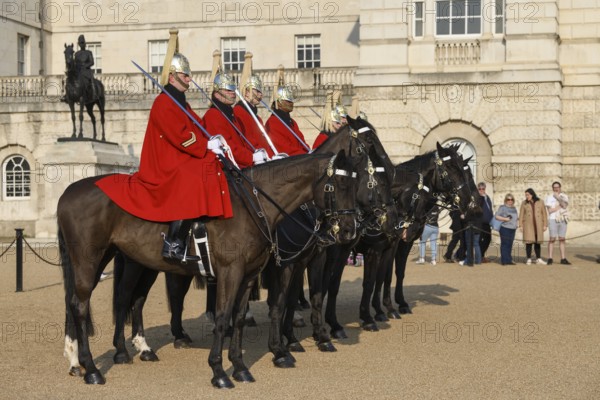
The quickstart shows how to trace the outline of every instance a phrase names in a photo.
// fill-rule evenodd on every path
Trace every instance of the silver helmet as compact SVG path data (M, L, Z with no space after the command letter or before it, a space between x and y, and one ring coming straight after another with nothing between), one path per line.
M335 107L335 111L343 118L346 118L348 114L347 111L344 106L340 104Z
M234 91L236 90L236 85L233 77L223 72L216 73L213 83L213 91L218 91L222 89Z
M189 62L187 58L183 54L179 53L175 53L172 58L169 69L169 73L173 74L178 73L183 73L187 75L187 76L191 76L191 72Z
M337 109L333 109L330 113L332 121L341 124L342 122L342 118Z
M277 89L276 100L279 101L288 101L292 103L294 103L296 100L293 95L291 88L284 86L282 86Z
M262 93L263 91L263 84L261 79L258 75L254 74L253 74L248 78L248 82L244 85L244 90L251 89L255 89L260 92Z

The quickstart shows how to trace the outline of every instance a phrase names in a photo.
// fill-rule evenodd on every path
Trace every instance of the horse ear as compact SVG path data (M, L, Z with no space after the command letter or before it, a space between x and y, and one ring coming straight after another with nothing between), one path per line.
M444 151L443 150L443 148L439 142L440 141L436 142L437 151L440 152Z
M64 43L64 47L66 50L67 46L66 43Z
M465 160L463 160L464 164L464 165L468 165L468 164L472 158L474 156L471 156L469 157Z

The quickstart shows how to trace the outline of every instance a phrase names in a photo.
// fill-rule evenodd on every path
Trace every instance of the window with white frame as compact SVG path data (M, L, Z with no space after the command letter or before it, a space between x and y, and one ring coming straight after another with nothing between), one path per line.
M87 50L91 51L94 58L94 64L91 69L94 73L102 73L102 62L101 43L99 42L90 42L92 43L87 43Z
M496 34L500 34L504 33L505 18L505 1L503 0L495 0L495 32Z
M27 58L26 59L27 54L28 36L18 34L17 43L17 75L22 76L26 74L27 66L26 64Z
M414 2L414 37L422 37L424 33L424 2Z
M31 172L29 164L23 156L19 155L12 155L4 161L2 170L3 194L4 199L10 199L29 198L31 193Z
M221 45L222 49L223 65L225 71L241 71L243 67L246 49L244 37L234 37L230 38L222 38Z
M320 56L321 49L320 48L320 35L297 35L296 41L297 68L311 68L320 67L321 63Z
M464 35L477 35L481 34L482 28L482 4L481 0L446 0L442 1L436 1L436 35L441 36Z
M149 68L152 73L162 73L164 63L166 55L168 40L159 40L157 41L149 41L149 47L148 45L149 53Z

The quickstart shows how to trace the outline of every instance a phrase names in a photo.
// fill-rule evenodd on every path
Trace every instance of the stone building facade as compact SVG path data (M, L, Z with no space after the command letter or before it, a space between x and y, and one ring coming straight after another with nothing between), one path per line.
M320 110L326 88L341 88L347 105L355 94L393 159L398 162L433 149L436 142L460 142L464 155L473 156L472 165L477 180L486 182L497 206L509 191L519 199L530 186L542 197L551 192L551 182L558 179L572 199L570 237L579 244L597 243L600 214L600 40L600 3L596 0L540 0L532 3L509 0L416 1L360 0L337 2L253 2L173 1L167 9L162 2L150 0L137 3L93 0L79 3L34 1L14 3L40 11L37 21L32 13L3 9L5 34L26 36L30 39L28 75L19 79L5 57L0 64L1 81L0 128L0 162L15 154L22 154L28 161L37 180L28 199L13 200L3 197L0 206L3 218L0 235L9 235L17 223L40 236L52 236L52 211L63 186L48 183L48 161L40 162L60 138L71 134L70 115L65 104L58 102L63 83L65 43L74 43L83 32L101 62L97 76L107 86L107 141L118 143L127 165L139 157L148 111L156 92L136 71L130 60L135 60L150 71L171 26L179 28L180 50L189 57L196 81L207 88L213 50L230 53L229 66L246 51L254 53L253 64L267 82L274 82L278 64L285 66L286 81L296 83L301 94L296 117L309 140L315 137L319 119L312 110ZM190 91L190 104L201 112L208 106L199 91ZM14 49L2 45L5 54L15 54ZM43 43L43 51L31 44L37 41ZM91 132L86 115L85 130ZM70 154L86 153L70 149Z

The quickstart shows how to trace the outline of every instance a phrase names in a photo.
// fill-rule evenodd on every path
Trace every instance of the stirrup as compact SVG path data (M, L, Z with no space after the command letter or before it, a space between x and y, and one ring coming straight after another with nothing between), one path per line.
M180 240L176 239L172 241L167 240L167 236L163 233L161 233L164 243L162 252L162 256L167 259L172 260L180 261L182 263L192 262L196 262L200 261L200 257L195 255L191 255L187 254L187 246L183 245Z

